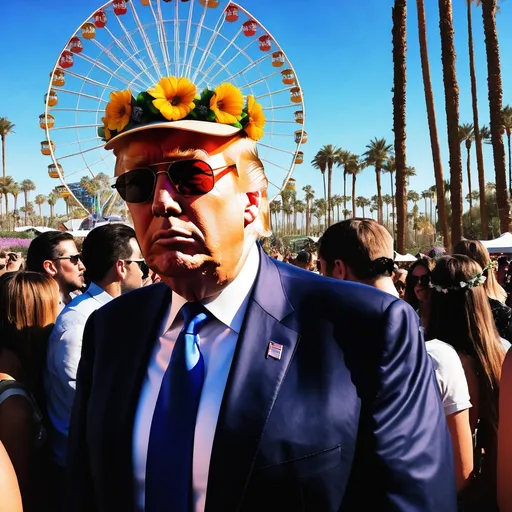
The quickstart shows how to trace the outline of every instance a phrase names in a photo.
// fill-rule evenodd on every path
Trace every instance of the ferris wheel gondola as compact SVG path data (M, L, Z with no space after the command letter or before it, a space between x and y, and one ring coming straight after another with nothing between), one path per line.
M53 67L45 97L45 110L38 121L47 139L41 142L41 153L50 157L49 175L59 180L69 196L85 209L68 184L86 175L92 178L100 174L113 175L114 159L112 153L104 150L105 142L98 134L110 94L117 90L147 91L165 76L184 76L196 85L198 90L215 87L224 82L231 82L246 96L251 95L261 105L266 118L265 134L258 142L259 155L264 163L269 183L268 195L271 200L285 187L296 165L304 162L301 147L307 140L303 94L295 69L276 39L260 22L238 3L213 0L111 0L94 11L67 40Z

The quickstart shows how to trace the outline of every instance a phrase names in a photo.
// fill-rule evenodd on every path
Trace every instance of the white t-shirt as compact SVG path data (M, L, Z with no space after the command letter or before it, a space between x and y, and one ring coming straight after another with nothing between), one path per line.
M440 392L445 415L448 416L467 409L471 407L470 397L465 373L462 364L458 355L454 348L450 345L437 339L426 341L426 348L427 352L431 358Z

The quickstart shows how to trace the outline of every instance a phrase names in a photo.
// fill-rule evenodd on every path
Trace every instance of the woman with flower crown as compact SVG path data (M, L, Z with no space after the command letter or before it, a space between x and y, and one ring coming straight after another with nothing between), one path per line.
M497 331L483 284L486 280L483 269L473 260L463 255L446 256L439 260L431 276L432 293L426 339L439 339L451 345L457 352L462 362L468 383L472 406L470 410L469 419L474 442L474 471L470 481L460 496L462 511L484 510L491 512L497 510L496 499L496 471L498 415L498 399L502 365L505 355L505 350Z

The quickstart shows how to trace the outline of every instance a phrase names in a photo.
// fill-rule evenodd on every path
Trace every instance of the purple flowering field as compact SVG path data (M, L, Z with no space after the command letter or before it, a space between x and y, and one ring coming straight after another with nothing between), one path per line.
M28 248L32 240L31 239L13 238L0 238L0 249L8 248L13 247L24 247Z

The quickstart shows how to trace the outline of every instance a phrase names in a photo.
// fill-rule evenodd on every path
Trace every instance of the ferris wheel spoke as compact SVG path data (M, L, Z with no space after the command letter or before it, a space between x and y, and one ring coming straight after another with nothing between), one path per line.
M207 5L204 5L203 12L201 16L199 24L196 29L195 39L192 48L189 59L185 76L190 78L191 74L191 68L193 64L193 61L197 47L199 43L199 40L207 10Z
M87 125L77 125L61 127L55 127L51 128L51 131L63 131L71 129L78 129L93 128L97 128L103 126L103 124L89 124Z
M285 88L275 91L270 91L267 93L256 96L255 99L258 99L270 96L272 96L283 93L284 92L289 92L290 90L290 88Z
M174 35L174 60L175 72L176 76L179 76L179 70L180 48L180 33L179 22L180 24L179 15L179 2L176 0L175 5L175 12Z
M111 61L117 66L124 69L133 75L135 75L137 72L127 65L125 60L124 62L118 59L109 49L105 47L95 39L93 39L93 42L104 54L108 56ZM122 51L142 70L145 71L143 67L136 60L131 57L130 53ZM114 38L114 41L119 48L123 45L120 45L118 40Z
M225 16L223 11L222 13L217 21L215 26L212 32L210 39L207 44L194 74L191 81L194 82L197 78L198 70L200 70L205 63L208 55L213 47L216 40L225 21Z
M180 76L186 71L186 65L188 53L189 44L190 40L192 24L194 7L194 1L190 1L189 14L187 24L186 34L185 39L184 56L181 67Z
M300 104L298 103L290 103L292 104L278 106L264 107L263 106L263 110L268 111L276 110L281 109L285 109L294 107L296 108L300 106Z
M270 145L264 143L258 142L258 145L269 149L284 153L292 155L295 155L295 151L291 151L280 148Z
M50 112L62 111L60 112L65 112L65 111L69 112L90 113L98 113L98 109L90 109L70 108L60 108L52 107Z
M158 40L159 40L162 56L167 75L168 76L170 75L168 50L166 44L166 39L164 30L162 14L161 5L161 0L157 0L157 9L158 17L153 8L152 3L150 3L150 7L152 12L154 16L157 29Z
M277 164L267 159L263 158L261 158L261 161L268 164L273 166L274 167L278 168L287 172L289 171L289 167L285 167L279 164ZM280 188L279 186L278 188Z
M269 75L263 76L260 78L244 85L238 87L242 90L249 87L252 87L273 77L281 73L279 72L281 71L277 71ZM263 57L260 61L265 59L265 57Z
M90 152L104 147L104 143L99 145L88 149L83 150L73 153L62 156L59 157L58 160L61 161L65 159L77 156L80 156L81 154Z
M277 120L273 119L269 122L275 123L288 124L294 125L299 124L295 121Z
M60 88L59 91L60 92L87 98L90 99L96 100L105 103L109 102L106 99L91 95L81 92L73 91L68 89L64 89Z
M156 56L153 51L152 45L150 41L146 31L140 20L139 16L135 7L134 3L132 1L132 10L131 8L132 15L138 27L140 34L144 41L146 51L152 63L153 67L160 77L161 75L160 68ZM154 77L155 76L148 74L153 84L157 82Z
M115 90L115 87L112 86L108 84L100 82L89 77L74 72L70 70L66 70L66 75L68 75L72 76L92 85L100 87L107 89Z
M95 67L101 70L109 75L113 78L131 87L131 82L124 78L119 76L114 73L106 66L98 61L97 59L95 60L83 54L78 54L78 57L90 63Z
M99 137L95 136L95 137L88 138L86 139L76 140L68 142L59 143L58 146L59 148L64 147L76 145L81 145L79 144L83 143L100 140Z
M227 51L234 45L235 41L242 32L242 29L239 29L239 30L228 44L226 47L219 56L205 72L205 75L208 75L213 69L220 61ZM221 71L218 72L212 79L217 76L220 72Z

